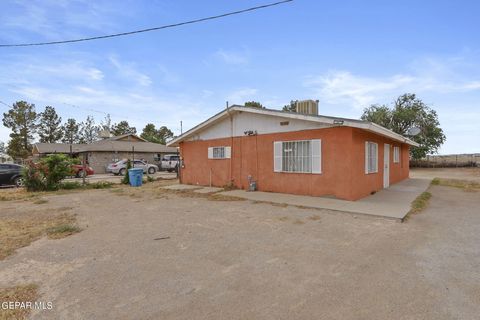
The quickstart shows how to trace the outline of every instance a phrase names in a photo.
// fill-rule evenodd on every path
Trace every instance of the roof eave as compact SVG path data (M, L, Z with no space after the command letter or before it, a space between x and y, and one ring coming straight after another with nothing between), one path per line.
M336 125L335 121L341 120L342 122L341 126L345 126L363 129L385 136L397 141L418 147L419 144L401 135L374 123L360 120L343 118L320 116L313 116L304 114L285 112L278 110L273 110L257 108L252 108L234 105L234 106L223 110L205 121L194 127L178 137L167 143L167 146L172 147L178 147L180 143L198 131L211 125L222 118L226 115L232 112L237 112L244 111L258 114L273 115L293 119Z

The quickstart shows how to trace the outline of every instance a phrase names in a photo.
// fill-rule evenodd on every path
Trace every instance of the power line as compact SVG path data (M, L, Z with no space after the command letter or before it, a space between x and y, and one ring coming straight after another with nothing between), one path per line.
M222 14L188 21L156 27L126 32L107 35L91 37L68 40L57 41L47 42L29 43L11 44L0 44L0 47L17 47L36 46L51 45L69 43L88 41L109 38L124 36L147 32L176 27L191 24L222 18L229 16L235 15L279 5L289 2L291 2L294 0L284 0L281 1L240 10L226 13Z

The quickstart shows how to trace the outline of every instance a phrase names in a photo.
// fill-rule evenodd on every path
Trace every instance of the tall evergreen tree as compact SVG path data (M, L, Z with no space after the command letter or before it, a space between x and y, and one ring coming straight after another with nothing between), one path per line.
M5 147L5 143L2 141L0 141L0 153L5 153L6 151Z
M251 107L263 109L265 108L260 102L254 101L248 101L244 103L244 106L247 107Z
M114 124L111 129L111 133L115 136L117 136L125 134L136 134L137 131L135 127L130 127L128 121L122 121L117 124Z
M80 143L91 143L97 140L98 140L98 128L95 124L94 118L90 116L89 115L84 123L83 121L80 125Z
M8 112L3 113L3 122L4 126L11 129L10 137L11 139L8 145L8 153L15 158L25 158L30 155L32 146L31 143L36 132L37 128L37 115L34 104L30 104L25 101L17 101Z
M68 118L66 123L62 126L63 135L62 142L70 144L79 143L80 141L79 124L77 124L76 120L72 118Z
M173 136L173 132L165 126L160 127L157 131L154 124L149 123L145 127L142 132L141 137L146 140L150 142L156 143L165 144L167 140L171 139Z
M289 105L285 105L282 110L282 111L295 112L296 112L296 106L297 100L291 100Z
M40 113L38 129L38 134L40 138L40 142L49 143L54 143L58 141L62 138L63 134L61 124L62 119L58 115L53 107L47 105L44 112Z

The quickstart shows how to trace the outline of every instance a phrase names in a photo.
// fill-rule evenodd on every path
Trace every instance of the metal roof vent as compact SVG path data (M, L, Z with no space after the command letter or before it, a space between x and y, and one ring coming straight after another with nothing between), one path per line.
M312 115L318 115L318 108L319 100L300 100L302 101L295 101L296 111L298 113Z

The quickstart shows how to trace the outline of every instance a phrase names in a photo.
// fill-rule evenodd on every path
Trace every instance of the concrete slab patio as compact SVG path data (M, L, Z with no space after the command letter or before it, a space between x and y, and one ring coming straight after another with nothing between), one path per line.
M411 208L411 203L414 199L428 188L431 180L427 179L408 179L380 191L373 195L357 201L350 201L328 198L266 192L247 192L243 190L237 190L222 192L218 194L245 198L250 200L276 203L320 209L327 209L359 214L369 215L402 221Z

